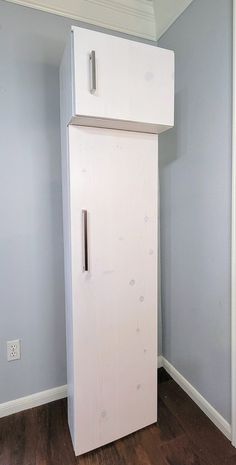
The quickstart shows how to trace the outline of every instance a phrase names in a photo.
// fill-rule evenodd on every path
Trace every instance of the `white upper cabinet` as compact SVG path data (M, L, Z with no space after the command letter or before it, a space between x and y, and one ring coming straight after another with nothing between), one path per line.
M142 43L73 26L70 43L67 50L68 56L63 59L69 63L69 70L71 105L68 106L68 123L90 126L104 127L156 133L162 132L174 125L174 55L173 51Z

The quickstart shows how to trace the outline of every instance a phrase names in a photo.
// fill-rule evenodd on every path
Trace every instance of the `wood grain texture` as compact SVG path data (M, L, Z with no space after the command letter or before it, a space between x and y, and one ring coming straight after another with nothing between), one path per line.
M109 121L113 121L114 128L121 129L122 121L125 123L123 129L130 129L129 123L137 123L132 125L132 131L140 130L143 123L145 128L147 124L157 128L155 132L166 130L174 125L174 52L169 50L114 36L73 26L71 47L73 63L68 75L69 79L73 79L74 86L73 91L68 93L67 97L71 102L70 107L72 111L67 123L75 116L81 117L77 122L81 121L82 125L88 125L87 118L91 118L89 125L94 117L97 125L106 120L107 127L111 127ZM89 65L89 56L92 50L95 52L95 60L93 68L96 72L96 85L91 93L91 75L92 71Z
M69 126L70 161L72 288L73 333L67 339L69 345L73 345L73 361L74 384L71 390L74 401L74 448L76 455L81 455L132 433L157 421L157 358L156 354L157 340L157 256L158 178L158 139L156 135L114 130ZM83 273L84 239L82 217L82 210L87 210L88 271Z
M157 425L153 425L113 443L77 458L74 454L67 424L66 400L62 400L4 418L0 419L0 465L155 465L236 465L236 451L230 443L193 402L177 385L162 372L162 381L159 387L159 420Z

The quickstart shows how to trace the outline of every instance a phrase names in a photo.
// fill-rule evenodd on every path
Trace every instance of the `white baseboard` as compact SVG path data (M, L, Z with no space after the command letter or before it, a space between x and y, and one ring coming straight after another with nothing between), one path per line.
M163 359L162 355L159 355L158 358L158 368L164 367L163 366Z
M227 438L231 440L232 436L231 430L231 426L203 396L182 376L164 357L161 357L162 366L170 375L176 382L189 396L199 407ZM159 357L158 358L158 366L159 364Z
M54 401L67 397L67 385L54 388L40 392L24 397L19 398L15 400L10 401L0 404L0 418L25 410L32 408Z

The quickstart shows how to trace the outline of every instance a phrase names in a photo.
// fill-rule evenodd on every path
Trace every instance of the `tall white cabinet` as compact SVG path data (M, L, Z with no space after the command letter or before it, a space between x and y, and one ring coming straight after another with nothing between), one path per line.
M158 133L173 126L174 96L174 61L173 52L156 47L80 28L72 28L60 69L63 200L65 266L68 391L68 420L76 456L85 453L155 422L157 418L157 277L158 249L157 225L158 215Z

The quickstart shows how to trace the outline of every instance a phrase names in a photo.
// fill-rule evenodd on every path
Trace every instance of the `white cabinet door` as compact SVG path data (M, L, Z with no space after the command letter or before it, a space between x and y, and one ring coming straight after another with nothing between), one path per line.
M157 199L158 139L155 135L103 129L69 126L70 162L70 186L73 310L73 341L69 341L73 348L74 356L73 417L72 425L75 451L77 455L87 452L155 422L157 418L157 218ZM84 240L82 220L82 209L87 211L88 272L83 272Z
M141 43L109 35L80 28L73 27L74 83L74 113L79 117L86 117L97 119L93 124L99 126L103 123L98 119L114 120L114 127L117 128L117 121L121 124L122 129L128 121L136 124L127 127L132 130L142 130L149 125L153 132L161 132L174 125L174 55L172 51ZM90 55L93 50L95 54L96 88L91 94L91 81L92 69ZM89 121L85 120L85 125L91 125ZM106 126L111 127L106 121Z

